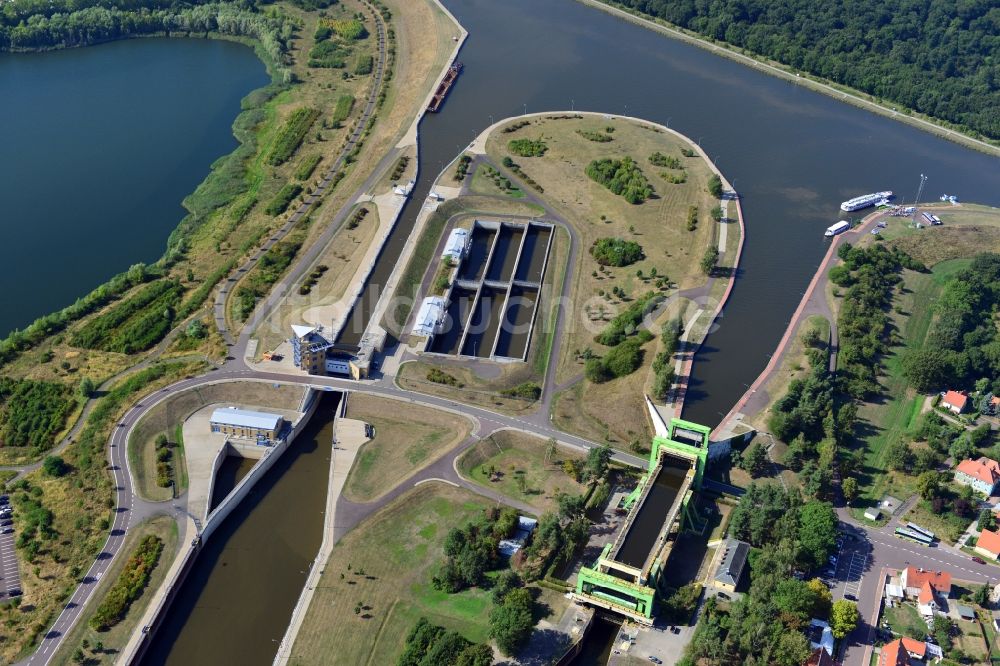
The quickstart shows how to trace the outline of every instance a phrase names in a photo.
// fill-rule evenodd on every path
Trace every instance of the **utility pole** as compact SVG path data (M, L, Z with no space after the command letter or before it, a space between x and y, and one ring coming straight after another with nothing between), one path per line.
M914 205L914 210L911 216L911 222L915 224L916 212L917 214L916 208L922 193L927 177L921 173L920 176L920 182L917 194L915 198Z

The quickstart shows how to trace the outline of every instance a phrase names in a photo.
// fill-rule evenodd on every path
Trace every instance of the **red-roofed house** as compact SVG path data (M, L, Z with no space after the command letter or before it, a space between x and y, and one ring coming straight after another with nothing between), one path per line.
M927 651L926 643L906 637L895 640L883 646L879 657L878 666L908 666L910 663L910 659L922 660L926 657Z
M940 405L945 408L956 414L962 413L965 409L968 401L968 396L963 392L959 392L950 390L945 393L940 402Z
M951 588L951 574L946 572L936 572L914 567L908 567L902 571L900 579L903 590L908 597L916 599L918 611L925 616L932 616L940 610L945 600L950 596Z
M968 459L961 461L956 468L954 478L957 483L969 486L988 497L993 494L1000 482L1000 464L995 460L985 457L981 457L976 460Z
M974 548L976 552L995 560L1000 559L1000 533L987 529L983 529Z

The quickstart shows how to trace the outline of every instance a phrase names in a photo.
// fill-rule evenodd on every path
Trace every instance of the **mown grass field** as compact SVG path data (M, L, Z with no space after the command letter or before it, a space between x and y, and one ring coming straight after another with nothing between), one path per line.
M502 430L482 440L462 455L456 463L461 474L482 486L499 492L505 496L521 501L535 508L538 515L557 510L556 496L561 492L580 496L586 487L567 474L562 468L563 460L581 460L584 456L580 453L560 447L546 460L548 440L512 430ZM492 468L495 472L492 479L490 472Z
M177 550L178 542L178 531L176 522L168 516L160 516L134 526L122 547L123 556L116 561L102 578L94 595L82 614L79 621L66 637L60 650L53 657L53 663L70 663L73 653L80 648L83 652L88 664L113 664L133 633L138 630L138 624L152 597L153 593L163 581ZM94 610L120 576L128 558L142 538L151 534L161 538L164 544L161 556L142 595L131 605L124 619L108 631L97 632L88 625ZM103 644L103 650L95 649L98 642ZM85 639L89 645L88 649L81 647Z
M471 421L456 414L399 401L361 394L355 394L350 397L346 417L370 423L375 429L375 437L362 446L351 469L344 488L344 496L352 502L369 502L392 490L404 480L438 459L465 439L471 431Z
M490 502L467 491L440 484L425 484L401 497L343 537L333 550L314 593L311 605L292 649L291 662L301 664L392 664L401 651L407 633L420 616L459 632L472 641L486 640L490 599L488 591L474 589L450 596L432 588L431 578L442 560L444 536L450 528L464 523L479 514ZM360 601L366 608L363 614L354 614L354 608Z

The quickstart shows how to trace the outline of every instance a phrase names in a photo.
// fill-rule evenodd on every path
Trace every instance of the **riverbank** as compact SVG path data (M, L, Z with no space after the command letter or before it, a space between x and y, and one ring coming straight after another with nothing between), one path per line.
M753 68L824 94L852 105L907 124L927 132L989 155L1000 156L1000 145L971 136L960 130L952 129L936 119L910 110L898 111L899 105L891 107L860 91L795 70L778 62L742 52L722 42L710 41L703 36L656 18L598 0L575 0L581 3L699 47Z

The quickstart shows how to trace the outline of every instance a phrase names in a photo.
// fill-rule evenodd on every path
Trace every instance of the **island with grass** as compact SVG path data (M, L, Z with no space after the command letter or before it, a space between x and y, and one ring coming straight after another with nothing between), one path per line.
M428 216L396 295L415 298L413 306L399 306L391 323L408 333L412 359L402 364L396 378L400 386L514 414L551 413L554 424L562 430L623 449L642 450L651 435L643 396L648 394L667 416L680 413L689 365L680 363L679 351L696 349L728 294L743 239L738 197L695 143L665 127L642 120L594 113L541 113L500 121L486 131L440 175L432 190L442 199ZM442 325L432 331L412 327L415 312L427 297L439 297ZM444 256L456 230L470 239L462 257Z

